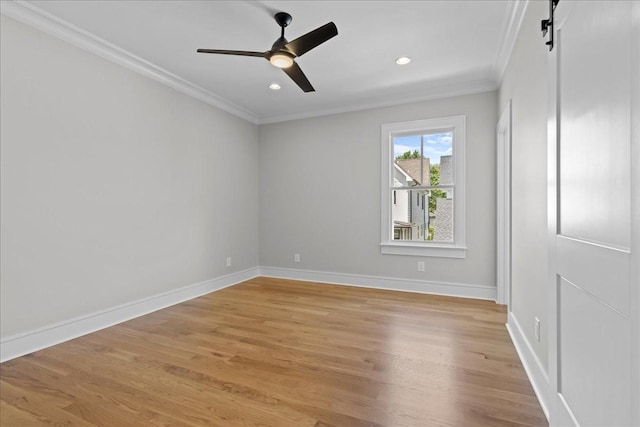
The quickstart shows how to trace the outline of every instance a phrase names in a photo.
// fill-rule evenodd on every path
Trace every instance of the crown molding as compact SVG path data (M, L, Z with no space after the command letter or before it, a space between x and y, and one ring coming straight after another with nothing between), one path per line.
M494 61L493 70L494 76L496 83L500 83L502 79L510 58L522 24L529 0L515 0L508 3L509 4L503 24L501 42Z
M27 25L65 41L73 45L156 81L194 98L255 124L259 122L258 117L249 111L222 98L217 95L139 57L80 28L45 11L23 0L14 0L10 1L2 0L0 4L0 12Z
M347 106L309 111L286 115L264 117L260 117L258 124L267 124L302 119L326 116L330 115L381 108L446 98L492 91L498 88L496 81L492 78L481 78L481 79L461 81L463 80L456 80L438 84L431 87L414 96L397 97L393 99L379 99L358 103L351 104Z
M158 66L43 10L24 0L0 0L0 13L1 13L80 48L172 88L178 91L257 125L265 124L380 108L496 90L507 65L529 0L515 0L510 2L503 24L501 43L489 76L468 80L455 79L436 83L418 94L402 97L372 99L343 106L275 116L260 116L174 74Z

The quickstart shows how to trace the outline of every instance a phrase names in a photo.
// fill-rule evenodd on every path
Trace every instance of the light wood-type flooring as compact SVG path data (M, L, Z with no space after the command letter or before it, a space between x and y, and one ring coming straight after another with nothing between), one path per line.
M396 426L544 426L547 422L506 331L504 308L493 302L264 278L257 278L86 336L0 364L0 423L3 427L48 425L105 426L333 427Z

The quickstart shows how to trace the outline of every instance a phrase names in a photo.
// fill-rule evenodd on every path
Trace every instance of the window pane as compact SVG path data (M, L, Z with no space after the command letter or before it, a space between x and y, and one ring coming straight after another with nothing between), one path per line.
M395 189L391 191L392 204L393 240L416 241L453 242L453 226L454 222L453 213L453 188L445 187L441 189L421 190L403 190Z
M405 187L454 184L453 161L452 154L453 150L453 131L425 134L406 135L393 137L394 166L392 187Z
M448 188L427 190L394 190L392 204L393 240L417 241L453 242L454 211L453 206L453 188ZM393 138L394 149L393 188L421 186L450 185L454 183L452 152L453 144L453 131L398 136Z
M441 189L433 189L428 191L429 218L428 227L427 240L431 241L446 242L453 242L454 234L454 211L453 188L443 188Z
M392 187L411 187L419 185L429 185L429 159L422 157L422 138L420 134L415 135L399 136L393 138L394 161Z
M391 191L395 194L395 202L392 206L393 240L418 241L425 241L427 237L428 212L425 208L426 195L429 190L398 190L396 189Z
M453 162L452 158L453 150L453 131L442 132L423 135L423 157L430 159L430 185L449 185L454 184Z

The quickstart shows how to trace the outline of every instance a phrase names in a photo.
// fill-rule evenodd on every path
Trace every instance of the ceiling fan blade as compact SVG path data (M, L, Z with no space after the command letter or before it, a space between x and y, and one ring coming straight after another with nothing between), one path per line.
M305 92L314 92L315 90L299 66L295 61L290 67L281 69Z
M286 44L284 47L286 49L298 57L301 56L305 53L330 39L338 34L337 27L333 22L330 22Z
M197 52L200 53L221 54L232 55L259 57L265 58L268 52L243 51L227 50L205 49L198 49Z

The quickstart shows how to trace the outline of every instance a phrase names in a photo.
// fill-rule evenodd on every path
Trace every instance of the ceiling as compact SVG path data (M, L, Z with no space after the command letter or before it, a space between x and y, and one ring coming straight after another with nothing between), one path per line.
M494 89L501 74L517 31L523 2L506 0L494 1L472 0L460 1L189 1L39 0L3 5L3 12L20 19L15 10L21 9L39 18L21 20L47 30L47 25L37 24L45 17L50 28L54 23L58 33L73 33L78 45L108 57L99 50L109 50L112 59L256 123L265 123ZM260 58L195 53L197 48L266 51L279 36L279 28L271 16L277 11L286 11L294 17L285 34L289 41L332 20L337 25L339 35L296 60L317 91L305 94L281 71ZM395 58L408 55L413 61L405 66L396 65ZM271 82L280 83L282 90L274 91L267 88Z

